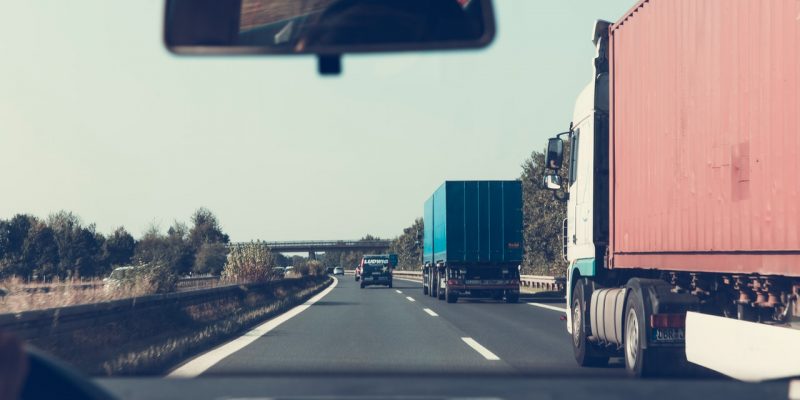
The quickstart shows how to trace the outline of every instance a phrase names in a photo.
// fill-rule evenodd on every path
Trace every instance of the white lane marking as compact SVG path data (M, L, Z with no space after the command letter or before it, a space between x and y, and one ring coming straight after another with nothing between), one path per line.
M424 311L430 315L436 317L434 316L438 316L438 314L432 310L428 308L424 308Z
M399 294L402 294L403 292L399 290L397 290L395 291Z
M488 360L496 361L501 359L500 358L473 339L469 337L462 337L461 339L468 345Z
M245 347L285 322L299 314L324 297L332 291L338 285L338 279L334 278L334 282L327 288L301 305L299 305L280 315L269 320L253 329L241 336L221 346L203 354L195 358L178 368L168 374L166 378L193 378L198 376L225 358Z
M406 296L408 297L406 297L409 301L414 302L416 302L414 301L416 300L411 297Z
M558 307L545 304L537 303L528 303L529 305L547 309L556 311L564 313L568 311L564 308Z

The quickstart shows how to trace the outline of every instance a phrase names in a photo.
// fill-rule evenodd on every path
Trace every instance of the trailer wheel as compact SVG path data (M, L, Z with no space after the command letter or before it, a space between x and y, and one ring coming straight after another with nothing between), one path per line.
M446 288L445 291L445 295L447 303L455 303L458 301L458 297L459 297L457 292L454 292Z
M582 279L577 282L573 291L572 302L572 344L575 358L578 364L583 367L600 366L607 365L609 357L598 354L594 344L588 341L587 337L587 325L589 321L586 305L585 282Z
M624 351L625 365L629 376L634 377L643 377L654 376L660 362L658 354L654 349L647 349L643 348L646 342L646 331L644 306L641 294L638 290L630 290L626 303L625 314L625 320L623 329L624 335Z
M519 300L519 292L507 291L506 294L505 299L506 303L517 303Z

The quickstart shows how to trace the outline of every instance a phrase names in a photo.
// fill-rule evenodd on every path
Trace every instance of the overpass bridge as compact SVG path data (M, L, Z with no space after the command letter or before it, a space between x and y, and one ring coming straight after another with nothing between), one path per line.
M371 253L384 253L388 251L390 244L389 240L320 240L316 241L266 241L244 242L230 243L227 247L234 247L253 244L267 247L273 252L283 253L304 252L308 252L310 259L315 259L317 252L336 251L361 251Z

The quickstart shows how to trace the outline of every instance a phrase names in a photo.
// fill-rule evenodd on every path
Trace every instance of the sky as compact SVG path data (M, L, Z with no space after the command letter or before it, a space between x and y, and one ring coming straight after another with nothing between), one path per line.
M444 180L518 179L524 160L535 150L543 149L548 136L568 129L576 96L591 79L592 31L594 19L616 20L636 2L632 0L494 0L498 33L489 49L474 51L344 56L342 77L319 77L313 56L210 58L181 57L168 54L161 41L163 0L0 0L0 219L24 212L43 217L62 209L71 211L106 234L121 225L138 237L153 223L165 231L175 220L187 221L197 207L212 209L233 241L271 240L354 239L369 234L392 238L422 215L423 202Z

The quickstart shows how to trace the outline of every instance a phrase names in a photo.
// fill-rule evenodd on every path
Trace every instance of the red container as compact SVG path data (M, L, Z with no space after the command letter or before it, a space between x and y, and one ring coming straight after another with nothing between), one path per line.
M800 0L650 0L641 2L611 28L611 244L611 268L651 268L672 270L800 276L800 26Z

